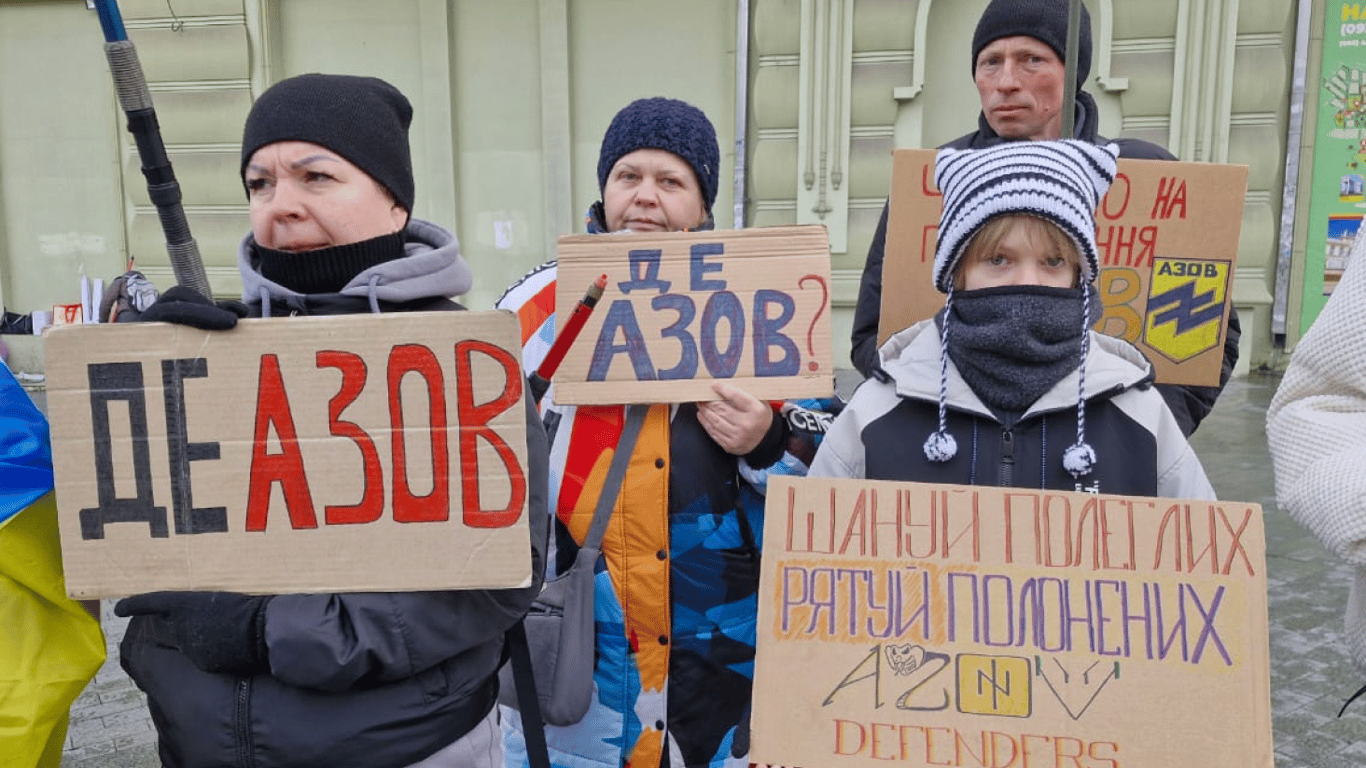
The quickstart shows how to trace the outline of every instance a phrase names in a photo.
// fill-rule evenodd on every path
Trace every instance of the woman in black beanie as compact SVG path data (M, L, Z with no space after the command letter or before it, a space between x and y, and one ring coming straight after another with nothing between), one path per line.
M594 595L596 616L595 695L587 715L575 726L546 728L553 764L568 767L747 766L754 627L756 621L759 529L751 525L741 502L741 464L765 469L782 456L789 429L769 405L720 380L713 385L720 399L711 402L651 405L631 458L606 538ZM700 109L676 99L654 98L637 100L617 113L603 137L597 169L602 197L588 210L588 232L710 230L718 182L719 150L713 126ZM547 424L554 424L551 453L556 545L552 575L573 563L602 486L601 473L591 471L617 443L623 428L622 406L565 406L555 403L553 385L542 402ZM497 306L517 311L523 321L524 369L536 369L553 336L554 316L537 308L553 307L556 269L551 261L508 289ZM527 764L515 711L505 715L509 767Z
M185 768L249 765L264 768L456 768L493 768L503 761L495 703L504 632L525 613L541 582L545 537L545 436L528 400L528 484L533 584L523 589L396 593L255 595L215 592L160 592L126 598L115 605L117 615L132 616L121 649L121 665L148 696L164 767ZM396 88L376 78L312 74L283 80L258 97L245 123L241 168L253 225L238 251L244 302L253 316L321 315L462 308L449 298L467 291L472 277L451 231L411 217L414 187L407 133L413 107ZM173 288L142 316L210 329L232 328L238 315L192 293Z

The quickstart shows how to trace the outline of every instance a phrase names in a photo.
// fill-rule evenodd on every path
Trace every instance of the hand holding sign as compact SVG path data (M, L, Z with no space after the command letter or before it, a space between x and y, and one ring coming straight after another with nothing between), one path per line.
M145 322L159 321L188 326L208 331L229 330L235 327L239 318L246 317L248 308L239 301L215 301L190 288L178 285L169 289L138 318Z
M152 615L159 616L170 625L180 651L202 671L245 676L270 672L264 635L265 608L270 596L251 596L232 592L162 591L125 598L116 603L114 611L117 616Z
M753 450L759 445L770 426L774 417L772 409L764 402L759 400L740 388L721 381L713 382L712 388L722 400L698 403L698 420L713 440L730 454L743 456Z

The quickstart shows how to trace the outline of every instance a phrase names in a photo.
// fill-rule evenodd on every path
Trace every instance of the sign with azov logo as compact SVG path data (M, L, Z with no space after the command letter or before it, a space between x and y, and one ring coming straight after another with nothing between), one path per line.
M1178 363L1192 358L1219 345L1225 314L1225 305L1231 271L1229 262L1166 258L1155 258L1149 289L1148 306L1143 339L1149 348Z
M1214 386L1221 380L1232 283L1241 228L1248 169L1237 165L1120 158L1116 178L1095 212L1096 244L1100 268L1093 287L1102 309L1093 330L1133 343L1152 363L1157 383ZM893 182L888 214L879 339L885 341L892 333L933 315L943 304L944 296L935 289L931 278L942 200L933 184L935 151L904 149L894 152Z

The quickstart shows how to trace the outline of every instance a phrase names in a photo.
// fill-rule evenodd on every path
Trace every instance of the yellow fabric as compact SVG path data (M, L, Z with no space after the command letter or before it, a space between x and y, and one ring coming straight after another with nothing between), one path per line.
M660 765L663 748L663 732L652 729L643 730L632 750L625 768L651 768Z
M59 768L70 706L105 660L105 643L99 624L79 603L66 596L61 563L54 496L50 492L0 526L0 624L4 629L0 634L0 768Z
M622 606L628 638L637 650L637 665L643 692L662 691L668 672L668 645L659 643L659 638L670 635L669 562L657 558L657 552L670 550L668 509L669 405L651 405L628 469L624 485L605 537L604 550ZM656 466L659 459L664 459L664 467Z

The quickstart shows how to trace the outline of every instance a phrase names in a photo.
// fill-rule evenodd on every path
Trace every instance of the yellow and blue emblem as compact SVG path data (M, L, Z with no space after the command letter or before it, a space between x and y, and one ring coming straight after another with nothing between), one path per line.
M1184 362L1218 346L1223 328L1231 273L1231 263L1226 261L1159 257L1154 260L1150 282L1146 317L1144 321L1144 341L1151 348L1174 362Z

